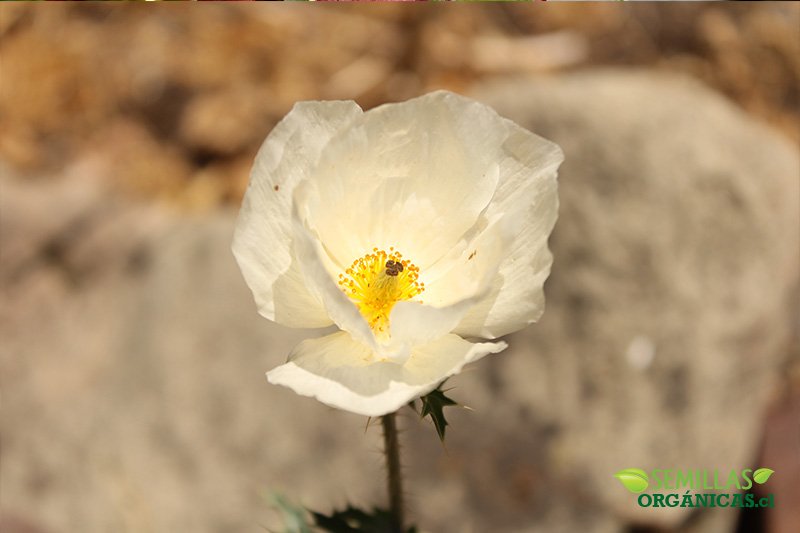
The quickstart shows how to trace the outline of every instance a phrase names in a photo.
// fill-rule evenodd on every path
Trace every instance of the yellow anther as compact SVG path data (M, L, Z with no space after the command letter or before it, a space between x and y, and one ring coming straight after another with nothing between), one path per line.
M381 336L389 335L389 315L394 305L399 301L412 299L424 291L424 284L418 282L419 268L390 247L388 252L373 247L373 252L355 260L345 273L339 275L339 285L345 294L354 301L376 335Z

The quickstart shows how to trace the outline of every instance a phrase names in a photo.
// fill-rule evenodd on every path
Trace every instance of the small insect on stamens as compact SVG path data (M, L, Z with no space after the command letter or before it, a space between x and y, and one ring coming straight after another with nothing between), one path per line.
M390 259L386 262L385 267L386 267L385 274L391 276L396 276L404 269L401 263L395 261Z

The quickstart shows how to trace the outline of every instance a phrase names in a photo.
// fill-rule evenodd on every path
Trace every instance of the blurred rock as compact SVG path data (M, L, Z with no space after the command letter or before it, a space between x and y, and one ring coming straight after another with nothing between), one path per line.
M2 531L90 532L95 531L258 531L261 523L278 527L266 496L274 489L321 510L350 501L372 505L375 486L382 486L377 430L364 437L365 419L301 401L289 390L268 386L263 372L283 361L293 345L310 332L288 331L259 317L230 252L234 216L229 212L207 218L178 217L161 209L131 204L86 181L27 183L1 174L2 254L0 313L0 372L3 382L3 470L0 483L3 500ZM58 253L47 252L58 242Z
M6 533L47 533L31 523L14 516L10 516L0 515L0 530Z
M789 337L796 320L800 220L798 151L782 137L750 119L723 98L687 78L651 74L603 71L543 80L500 82L476 90L478 97L521 124L561 144L567 156L560 175L560 217L551 241L556 263L546 289L549 305L541 322L511 338L510 352L486 361L456 390L477 412L455 422L449 452L469 457L457 485L463 488L464 506L486 517L510 499L491 482L480 482L475 472L484 472L511 492L519 469L532 469L527 494L500 525L513 532L533 522L546 524L530 531L587 531L585 524L576 523L585 513L613 514L620 520L678 528L691 509L642 509L612 475L621 468L754 468L765 409L787 360ZM737 512L722 508L716 512L696 511L695 531L730 531ZM570 521L546 522L565 508L577 511ZM495 416L500 408L518 416Z
M547 289L548 309L540 323L512 337L508 352L483 360L449 383L451 395L476 410L452 410L446 452L431 427L407 410L402 420L411 514L429 532L621 532L631 525L683 528L686 512L641 509L612 475L621 468L753 468L765 408L785 362L798 274L798 155L790 144L712 92L684 79L645 73L601 72L547 80L498 82L477 93L505 115L561 144L567 156L561 175L561 214L552 242L556 262ZM4 511L18 523L48 531L256 531L277 519L260 493L276 489L313 508L384 503L378 429L365 429L366 420L267 384L262 372L282 362L292 345L309 332L286 330L260 318L230 253L233 212L198 218L130 204L92 185L23 184L4 173L0 178L2 265L0 272L0 374L3 380L3 471L0 481ZM734 510L699 511L685 531L730 531L737 516ZM69 172L97 174L105 166L87 164ZM45 252L53 240L60 243L57 255ZM65 264L80 282L63 275Z

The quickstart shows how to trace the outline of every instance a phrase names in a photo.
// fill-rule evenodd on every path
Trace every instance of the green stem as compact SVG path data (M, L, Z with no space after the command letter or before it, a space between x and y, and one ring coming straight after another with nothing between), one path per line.
M382 416L382 421L384 441L384 450L386 457L388 476L388 487L390 510L394 523L395 531L391 533L404 533L404 528L402 478L400 468L400 457L399 442L396 421L396 412Z

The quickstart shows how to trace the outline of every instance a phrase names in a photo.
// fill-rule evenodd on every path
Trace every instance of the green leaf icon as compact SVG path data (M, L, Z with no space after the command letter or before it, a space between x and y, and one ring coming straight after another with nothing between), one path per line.
M753 475L753 479L756 483L761 484L765 483L771 476L774 472L774 470L767 468L760 468L755 471Z
M640 493L647 489L649 482L649 478L646 472L641 469L635 468L626 468L614 474L629 491L635 493Z

